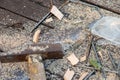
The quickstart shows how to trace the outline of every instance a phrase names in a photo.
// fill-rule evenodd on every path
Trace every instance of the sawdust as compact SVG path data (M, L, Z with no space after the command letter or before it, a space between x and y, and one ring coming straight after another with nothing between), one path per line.
M0 31L0 49L2 49L4 51L9 51L9 50L17 47L20 46L25 43L29 40L29 36L25 35L25 33L18 31L20 30L15 30L12 28L1 28Z

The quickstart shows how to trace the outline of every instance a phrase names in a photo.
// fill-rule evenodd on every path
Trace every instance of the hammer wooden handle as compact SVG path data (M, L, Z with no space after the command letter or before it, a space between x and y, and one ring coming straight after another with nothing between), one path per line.
M30 80L46 80L46 78L43 62L42 64L42 60L38 60L38 58L36 60L35 56L38 57L38 56L39 55L29 55L28 58L28 66L29 72ZM39 56L39 57L40 57L41 56ZM41 59L42 59L42 58L41 57Z

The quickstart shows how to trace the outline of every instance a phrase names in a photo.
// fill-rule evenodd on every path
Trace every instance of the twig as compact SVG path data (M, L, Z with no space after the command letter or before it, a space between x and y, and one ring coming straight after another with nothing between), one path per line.
M95 73L95 70L94 70L88 74L83 80L88 80L89 77Z
M117 70L118 74L119 77L120 75L120 62L118 62Z
M51 8L53 4L54 6L53 1L53 0L50 0L50 6Z
M96 50L96 48L94 42L92 42L92 47L95 54L96 58L98 62L98 64L99 62L101 66L102 66L102 64L98 56L98 54ZM105 80L106 80L106 75L104 70L103 67L101 67L101 70L103 76Z
M92 67L90 67L86 65L83 65L79 67L84 68L85 68L93 70L96 70L97 72L97 69L95 69ZM106 68L103 69L107 72L115 73L118 74L118 72L113 70L110 70Z
M86 55L86 59L87 57L86 62L87 64L88 61L91 49L92 43L94 37L91 35L89 43L87 48Z
M109 52L108 51L108 55L112 64L115 71L117 71L116 75L117 74L119 77L120 75L120 64L119 62L117 66L115 63L115 62L114 58L113 58L111 53Z
M46 14L35 26L35 27L31 32L31 33L35 31L44 20L51 14L50 12Z
M117 67L115 63L115 61L112 56L110 52L108 52L108 57L109 55L110 60L112 63L114 69L115 69L116 71Z

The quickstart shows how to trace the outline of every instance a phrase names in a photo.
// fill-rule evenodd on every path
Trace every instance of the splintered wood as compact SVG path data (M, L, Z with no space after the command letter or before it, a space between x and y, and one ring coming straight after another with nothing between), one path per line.
M84 56L80 58L80 62L82 62L86 60L86 55L84 55Z
M33 38L33 42L36 43L38 42L41 30L37 30L34 34Z
M88 72L83 72L79 79L80 80L84 80L84 79L88 74Z
M66 58L71 62L72 65L76 65L79 61L79 60L75 55L73 52L71 55Z
M65 74L64 76L64 80L72 80L73 77L75 73L73 70L68 69Z
M51 11L49 11L53 14L60 20L62 19L64 15L61 13L57 7L53 5Z
M45 22L48 23L53 21L53 18L51 17L47 19L46 18Z

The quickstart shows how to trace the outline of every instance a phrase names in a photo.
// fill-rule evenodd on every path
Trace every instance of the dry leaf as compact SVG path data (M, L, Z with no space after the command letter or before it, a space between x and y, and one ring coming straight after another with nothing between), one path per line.
M73 77L75 73L73 70L70 70L68 69L65 74L64 76L64 80L71 80Z
M72 65L76 65L79 61L79 60L74 54L73 52L71 55L66 58L71 62Z

